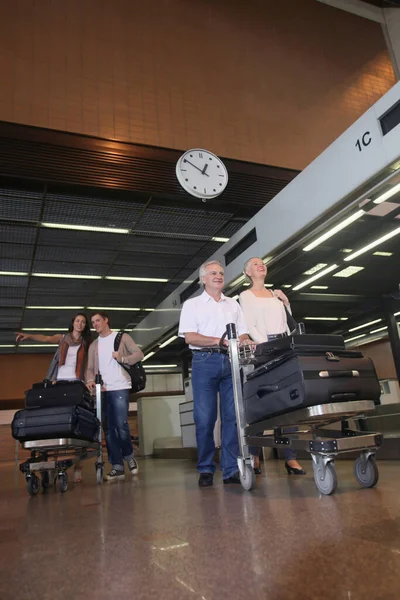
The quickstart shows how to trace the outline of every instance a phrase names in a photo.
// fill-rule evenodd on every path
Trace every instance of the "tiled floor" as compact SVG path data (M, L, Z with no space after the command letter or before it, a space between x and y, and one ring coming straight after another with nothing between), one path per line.
M63 495L53 491L30 498L26 492L24 479L11 464L0 464L0 598L21 600L110 599L217 600L222 599L265 600L399 600L400 593L400 464L393 462L379 462L381 480L375 489L361 490L352 473L352 464L346 460L337 463L339 486L335 496L319 496L312 479L310 463L303 463L310 472L306 477L287 477L282 462L269 462L254 492L244 492L240 486L223 486L218 474L213 488L199 489L193 463L179 460L141 460L139 477L114 484L96 485L93 465L85 465L85 483L73 486Z

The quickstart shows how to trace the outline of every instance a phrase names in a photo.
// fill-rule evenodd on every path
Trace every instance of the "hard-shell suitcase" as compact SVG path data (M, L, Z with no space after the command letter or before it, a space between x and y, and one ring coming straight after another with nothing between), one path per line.
M95 415L94 411L89 410L81 406L60 406L58 407L27 409L18 411L15 415L12 424L12 434L14 438L22 442L42 439L63 438L67 437L92 441L97 441L98 437L99 422Z
M26 392L25 407L29 409L36 408L42 408L80 405L89 408L93 405L92 398L89 391L83 381L79 380L71 380L73 381L62 380L58 381L54 384L46 380L45 381L33 384L32 388Z
M354 400L372 400L377 402L380 396L380 385L371 359L364 357L361 352L349 351L338 349L331 351L310 345L288 344L283 350L274 352L269 361L249 373L243 387L243 398L246 421L250 424L303 407Z

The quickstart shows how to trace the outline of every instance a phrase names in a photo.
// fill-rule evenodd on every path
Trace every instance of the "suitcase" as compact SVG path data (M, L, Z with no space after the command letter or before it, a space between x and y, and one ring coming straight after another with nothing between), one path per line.
M269 361L275 356L279 356L285 351L290 349L308 351L312 352L317 351L340 351L345 350L345 344L344 339L341 335L309 334L288 336L267 342L261 343L256 346L255 352L256 364L263 364Z
M354 400L372 400L377 403L380 396L380 386L372 360L365 357L361 352L349 351L330 345L331 350L326 350L319 345L300 344L295 342L279 350L275 349L270 355L270 359L249 374L243 388L243 399L246 422L250 424L304 407ZM282 338L279 342L291 338Z
M27 409L21 410L16 413L12 422L12 434L14 438L20 441L31 441L41 439L48 439L64 437L82 439L89 441L97 441L98 438L99 422L93 411L87 409L81 406L58 406L58 407Z
M32 388L26 392L25 405L26 409L81 405L90 409L93 405L93 401L90 393L83 381L79 380L67 381L62 380L58 381L53 385L51 381L46 380L42 382L33 384Z

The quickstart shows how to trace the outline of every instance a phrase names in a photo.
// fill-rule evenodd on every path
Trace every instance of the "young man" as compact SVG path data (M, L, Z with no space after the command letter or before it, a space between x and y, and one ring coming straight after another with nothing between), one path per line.
M179 335L184 338L193 352L192 367L192 382L194 401L194 415L198 453L197 469L200 473L199 486L204 487L213 485L215 443L213 434L217 415L217 394L220 393L220 404L222 439L221 465L224 483L240 483L237 461L239 450L231 371L227 348L219 348L219 341L226 329L227 323L235 322L240 342L250 343L240 306L236 301L225 296L222 292L224 284L224 271L220 262L215 260L204 263L200 268L199 277L204 286L204 291L201 295L186 301L183 306L179 326Z
M92 315L91 320L93 327L99 335L89 348L86 382L88 387L92 392L95 388L95 376L99 371L102 377L105 391L103 395L103 423L108 451L108 455L112 468L106 479L110 481L121 480L125 478L123 459L127 462L130 472L135 476L138 472L138 466L134 456L128 422L129 398L129 392L131 388L131 380L129 375L119 363L132 365L143 359L143 353L128 334L123 334L121 340L118 352L114 351L114 341L117 333L111 331L108 315L102 311Z

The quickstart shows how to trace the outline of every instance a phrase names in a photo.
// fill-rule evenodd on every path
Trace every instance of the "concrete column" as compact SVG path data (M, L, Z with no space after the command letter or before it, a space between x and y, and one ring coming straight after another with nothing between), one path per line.
M395 366L398 381L400 382L400 342L399 329L394 315L396 304L388 298L385 298L383 303L385 315L385 319L388 327L388 333ZM397 304L397 310L398 308L398 302Z
M400 79L400 7L398 8L387 8L383 9L384 21L383 28L388 48L392 61L395 73L397 79Z

